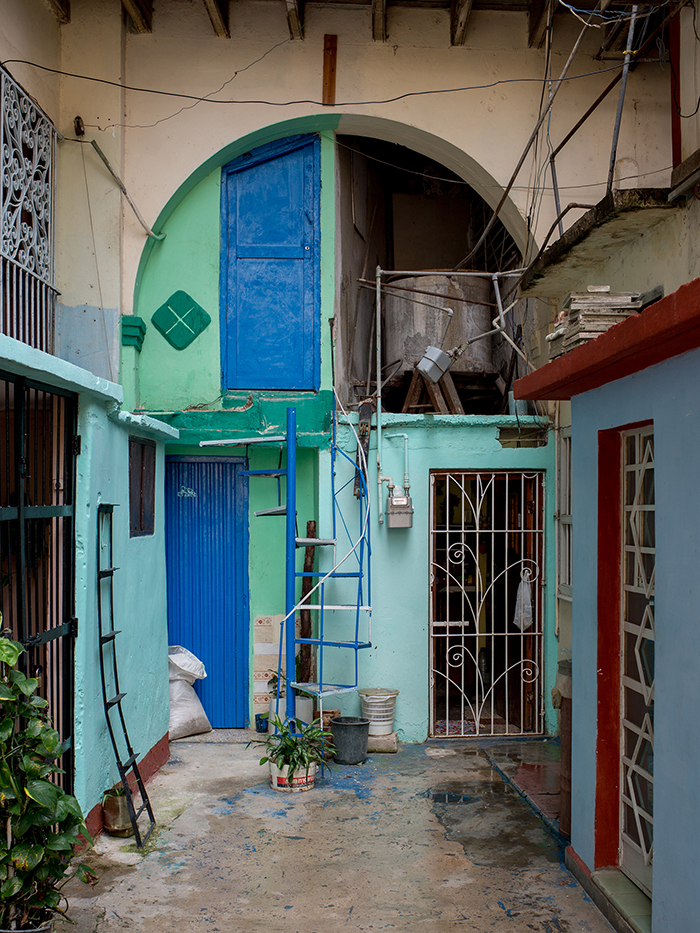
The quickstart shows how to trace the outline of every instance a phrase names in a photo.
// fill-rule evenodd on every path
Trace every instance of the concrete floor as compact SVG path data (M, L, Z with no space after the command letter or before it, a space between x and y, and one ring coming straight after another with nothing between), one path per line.
M91 858L102 879L94 890L72 881L68 890L75 927L57 923L57 933L115 933L119 931L240 933L259 930L298 933L335 933L339 931L513 931L608 933L612 929L562 864L561 844L502 775L521 766L523 755L517 744L480 748L472 743L401 746L397 755L374 755L361 766L335 765L309 794L286 795L272 790L256 749L246 749L241 733L221 733L171 744L172 759L148 786L160 827L141 855L129 840L100 837ZM545 760L551 752L534 751Z

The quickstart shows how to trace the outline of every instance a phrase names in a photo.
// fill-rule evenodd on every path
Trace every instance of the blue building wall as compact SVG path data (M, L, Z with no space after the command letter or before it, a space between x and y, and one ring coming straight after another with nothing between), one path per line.
M591 870L594 865L596 767L597 571L597 431L653 419L655 436L656 526L656 639L654 828L655 842L652 927L655 933L697 929L698 888L697 873L697 848L700 835L700 816L694 791L700 772L700 677L697 672L700 655L700 578L698 560L700 552L700 486L696 475L700 457L700 397L696 388L700 366L700 350L695 350L575 398L572 403L574 522L572 846Z

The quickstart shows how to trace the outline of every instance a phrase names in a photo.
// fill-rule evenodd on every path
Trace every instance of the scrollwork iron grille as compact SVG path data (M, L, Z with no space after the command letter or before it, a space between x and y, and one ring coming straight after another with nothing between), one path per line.
M0 128L0 332L47 352L54 352L54 322L57 291L54 286L53 251L53 179L56 131L48 117L4 69L0 69L0 98L2 115Z
M431 474L431 610L430 633L431 673L431 735L442 736L540 734L543 730L542 672L542 579L544 564L544 475L536 472L438 472Z

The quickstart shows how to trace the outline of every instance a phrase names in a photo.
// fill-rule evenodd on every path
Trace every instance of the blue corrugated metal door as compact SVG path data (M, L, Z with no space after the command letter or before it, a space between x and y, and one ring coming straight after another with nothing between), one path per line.
M247 725L248 713L247 502L246 479L237 476L245 462L243 458L168 457L166 461L165 512L169 643L185 646L205 663L208 678L196 682L196 688L213 728L241 728Z
M226 166L222 172L222 230L221 281L222 367L224 388L304 390L318 389L320 365L318 261L319 257L319 137L305 136L284 140L256 149Z

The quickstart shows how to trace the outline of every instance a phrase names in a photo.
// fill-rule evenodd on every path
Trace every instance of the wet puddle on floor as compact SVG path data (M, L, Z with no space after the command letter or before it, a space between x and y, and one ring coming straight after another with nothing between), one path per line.
M432 810L446 831L446 838L462 845L466 855L470 860L480 865L507 868L525 868L548 862L559 862L561 856L559 842L509 785L499 779L488 781L471 781L467 783L452 781L435 784L422 794L430 801Z

